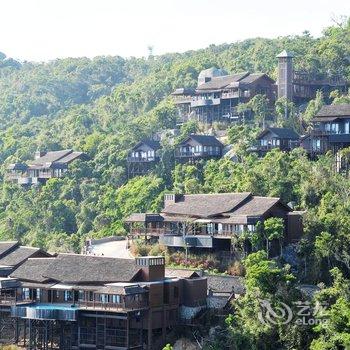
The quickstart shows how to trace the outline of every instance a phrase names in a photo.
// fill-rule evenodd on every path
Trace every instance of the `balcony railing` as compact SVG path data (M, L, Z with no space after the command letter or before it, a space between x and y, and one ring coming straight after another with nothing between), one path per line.
M132 302L128 301L125 303L106 303L98 301L79 301L76 305L80 308L92 309L111 310L133 310L146 308L148 307L148 303L147 299L144 300Z
M221 98L223 99L238 98L240 97L240 95L239 91L234 91L236 92L232 92L222 93Z
M130 230L130 234L133 235L145 235L152 236L152 235L156 236L165 234L170 233L168 230L167 232L165 228L131 228Z
M182 237L183 233L180 229L178 230L174 229L174 230L163 228L130 228L130 235L134 235L161 236L175 236ZM204 233L200 231L191 232L187 232L186 235L187 237L194 236L203 236L207 235L208 237L212 236L231 237L232 235L236 235L242 232L237 230L231 229L233 230L213 230L209 232Z
M14 305L16 302L16 297L4 295L1 295L0 298L0 305Z
M159 160L159 157L134 157L131 156L127 157L127 159L128 162L133 162L137 163L142 162L142 163L151 162L155 162Z
M180 157L178 158L187 157L220 157L221 155L220 153L214 152L208 152L200 151L202 152L188 151L184 151L176 150L175 155L175 157Z
M34 302L34 300L30 298L17 298L13 296L4 295L0 295L0 305L17 305L28 304Z
M191 107L202 107L207 106L218 105L221 103L221 99L219 98L206 98L208 99L202 98L198 98L198 99L191 102Z

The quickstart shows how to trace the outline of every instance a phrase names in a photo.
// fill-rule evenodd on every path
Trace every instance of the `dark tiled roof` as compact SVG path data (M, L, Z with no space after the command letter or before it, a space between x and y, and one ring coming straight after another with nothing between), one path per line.
M250 84L255 82L259 79L264 77L264 78L268 79L272 83L274 83L274 80L270 78L270 77L263 73L252 73L254 74L250 74L244 78L240 80L240 83L246 84Z
M52 151L46 153L46 154L39 158L31 161L28 163L31 165L38 165L42 164L55 162L65 157L69 154L73 152L71 149L66 149L68 150Z
M0 260L0 265L11 266L16 266L22 263L29 258L35 256L39 253L41 252L44 254L39 248L35 248L23 246L19 246L8 254L4 255Z
M171 94L174 95L194 95L195 93L195 89L189 88L178 88Z
M280 139L288 139L297 140L301 137L292 129L286 128L278 128L268 127L258 136L258 140L269 132L276 134Z
M205 217L232 211L239 205L251 197L251 193L225 193L221 194L203 194L185 195L180 198L177 202L169 204L163 209L163 212L169 214L179 214L183 215Z
M47 270L50 266L54 262L56 258L53 257L49 258L30 258L24 263L17 268L11 275L11 277L17 278L24 281L36 282L37 283L42 283L48 280L48 278L44 276Z
M128 222L159 222L164 220L164 219L160 214L152 213L134 213L132 214L123 221Z
M45 258L29 259L13 272L10 276L23 280L42 283L49 280L63 283L84 284L100 284L118 282L130 282L140 269L135 265L135 261L130 259L122 259L102 257L73 254L61 254L54 258Z
M146 289L138 285L124 286L112 285L110 284L99 288L97 291L99 293L109 294L128 295L146 293Z
M81 156L85 154L82 152L73 152L68 154L62 158L57 161L60 163L69 164L71 162L81 157Z
M140 268L136 266L134 260L102 257L91 256L72 254L60 254L48 268L45 272L45 277L65 283L93 283L130 282L132 279L140 269Z
M144 144L150 147L151 149L156 150L160 148L160 143L161 142L152 140L146 139L148 140L143 140L141 141L136 145L132 148L134 150L141 146L143 144Z
M231 75L212 77L211 80L198 86L196 91L207 90L216 90L224 88L230 84L234 82L238 82L239 81L250 74L249 72L241 72L243 73L239 73Z
M345 116L350 117L350 104L338 104L334 105L326 105L322 107L320 111L316 114L316 117L341 117Z
M12 163L14 164L9 164L7 168L9 170L17 170L24 171L28 169L28 165L24 163Z
M200 271L192 270L188 269L172 268L166 268L165 271L165 277L170 277L185 278L200 277Z
M241 206L236 209L233 213L234 216L246 215L247 216L261 216L271 209L277 204L279 203L282 205L279 198L269 197L261 197L255 196L250 199L250 200L246 202ZM288 210L287 206L286 209Z
M208 289L210 289L215 293L231 293L234 291L235 294L244 294L245 290L244 283L244 279L241 277L232 276L212 275L206 275L207 280L208 284Z
M202 145L207 146L214 146L223 147L223 145L215 136L207 135L200 135L194 134L192 135L191 135L178 146L180 146L187 143L189 139L192 139Z
M5 254L11 250L12 250L19 245L19 242L15 241L3 241L5 242L0 242L0 257L5 255Z

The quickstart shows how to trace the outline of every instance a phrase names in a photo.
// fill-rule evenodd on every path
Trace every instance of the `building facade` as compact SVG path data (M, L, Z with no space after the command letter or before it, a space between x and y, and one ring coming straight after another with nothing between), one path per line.
M317 158L317 156L330 152L335 156L336 162L336 167L338 171L349 169L349 160L341 154L341 150L350 146L350 104L341 104L337 105L324 105L312 120L313 127L311 131L302 141L302 145L309 154L311 159Z
M317 91L322 91L325 98L328 99L330 93L335 90L346 93L350 85L350 83L340 76L329 76L321 75L317 76L309 72L297 71L294 69L293 62L294 54L285 50L278 55L277 54L278 64L278 77L277 82L278 98L284 97L288 100L300 104L307 102L316 97Z
M135 176L139 176L147 174L151 170L156 166L160 159L160 150L161 146L159 141L149 140L143 140L133 147L129 153L127 158L128 172L128 177L131 178Z
M222 194L208 194L186 195L165 194L164 209L159 214L137 213L131 215L125 221L129 228L129 235L131 239L138 237L156 237L164 246L179 248L193 248L217 250L230 250L232 239L246 232L256 232L258 224L271 217L283 218L285 228L285 243L297 241L301 236L303 228L301 215L282 203L279 198L263 197L254 196L250 193L226 193Z
M204 159L216 159L221 158L223 154L223 150L224 146L218 139L213 136L207 135L191 135L176 146L175 153L175 160L178 162L193 162L197 160Z
M42 258L29 258L9 275L0 279L0 343L6 344L13 343L32 350L45 349L107 349L111 350L144 349L160 349L165 345L167 333L173 328L183 323L188 315L194 317L206 306L207 288L207 281L205 277L178 278L165 276L165 265L163 257L142 257L134 259L121 259L70 254L59 254L58 256Z
M278 128L268 127L259 134L257 138L257 145L251 150L257 152L261 156L265 155L269 151L273 149L278 149L282 151L289 151L300 146L300 136L294 130L287 128Z
M76 152L70 149L58 151L44 152L37 151L33 160L26 163L16 163L8 165L6 172L6 179L11 182L21 185L35 185L44 183L51 178L58 178L63 177L68 170L69 164L78 159L87 160L87 155L82 152Z
M248 72L245 72L229 75L223 70L212 67L201 72L198 77L198 84L196 89L180 88L175 90L172 95L177 106L181 123L185 122L190 119L194 119L206 123L210 124L215 121L222 122L233 122L239 120L241 117L236 108L239 103L245 103L258 94L265 94L273 105L276 98L276 90L274 80L262 73L253 74Z
M350 87L350 83L340 76L317 76L309 72L295 71L293 63L294 54L285 50L276 56L278 60L278 70L277 83L264 73L257 73L243 72L229 75L223 69L219 69L214 67L201 71L198 77L197 88L191 88L183 87L177 89L171 94L178 108L180 124L190 119L194 119L204 123L221 122L233 122L242 121L250 118L252 113L247 112L243 113L238 113L237 108L238 104L247 102L258 94L266 95L272 107L277 98L284 98L297 104L301 104L309 101L314 98L319 90L324 93L325 98L328 98L330 92L336 90L344 92Z

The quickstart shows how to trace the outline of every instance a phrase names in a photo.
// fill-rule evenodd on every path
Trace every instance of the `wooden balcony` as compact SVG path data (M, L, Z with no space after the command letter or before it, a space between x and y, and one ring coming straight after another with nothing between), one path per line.
M221 157L221 153L213 152L208 152L200 151L202 152L188 151L184 151L176 150L175 153L175 157L180 158L200 158L217 157Z
M13 296L5 295L0 295L0 305L7 305L11 306L12 305L20 305L33 303L35 301L32 299L19 299Z
M0 305L15 305L16 303L16 297L4 295L1 295L0 298Z
M128 157L127 158L127 162L132 163L148 163L155 162L159 161L159 157L134 157L130 156Z
M130 230L130 235L134 235L139 236L137 235L144 236L156 236L163 235L171 232L167 232L165 228L133 228L133 226Z
M234 91L232 92L222 93L221 98L224 99L233 99L240 98L240 92L238 91Z
M129 301L125 303L110 303L106 302L106 303L98 301L80 301L76 304L79 308L80 309L89 309L111 311L124 311L135 310L144 309L148 307L148 301L146 298L145 300L132 302Z
M194 98L190 96L188 97L181 97L175 98L174 96L174 103L177 104L190 104L193 100L194 102Z

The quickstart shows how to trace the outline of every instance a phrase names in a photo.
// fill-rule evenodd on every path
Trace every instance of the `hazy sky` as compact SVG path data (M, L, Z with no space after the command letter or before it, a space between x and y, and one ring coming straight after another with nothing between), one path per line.
M148 45L154 46L154 54L161 54L167 52L181 52L191 49L203 48L211 44L227 43L256 36L271 37L301 33L305 30L309 30L315 36L319 35L324 27L332 24L332 18L342 15L350 15L350 0L344 0L211 0L1 0L0 5L0 51L16 59L42 61L59 57L109 55L134 56L146 56Z

